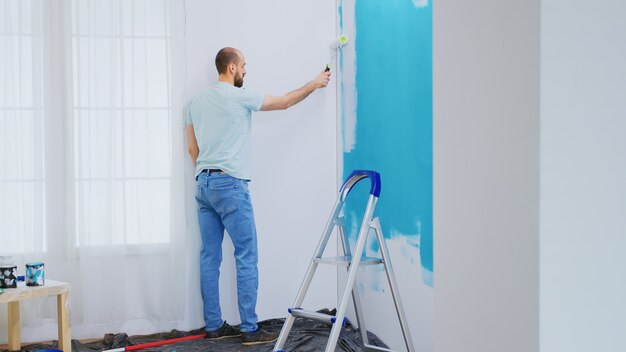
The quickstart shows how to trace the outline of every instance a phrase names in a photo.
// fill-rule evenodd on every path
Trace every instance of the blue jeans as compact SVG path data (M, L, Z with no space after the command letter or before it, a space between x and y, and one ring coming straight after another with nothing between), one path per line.
M202 246L200 258L201 292L204 304L204 317L207 331L218 330L223 324L219 299L219 284L220 266L222 259L222 243L224 235L224 229L226 229L233 243L236 262L238 303L242 332L251 332L257 330L257 321L256 306L258 286L258 256L256 231L252 206L247 181L235 178L225 174L204 172L198 176L196 196L199 224L202 241Z

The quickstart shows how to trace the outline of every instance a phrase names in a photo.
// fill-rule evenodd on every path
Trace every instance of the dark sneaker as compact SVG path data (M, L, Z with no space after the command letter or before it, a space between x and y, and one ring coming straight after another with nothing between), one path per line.
M205 338L210 339L221 339L241 336L242 334L239 328L231 326L225 322L224 323L221 328L213 331L205 331Z
M242 332L242 345L249 346L267 343L272 342L277 340L278 334L271 332L269 332L259 327L256 331L252 332Z

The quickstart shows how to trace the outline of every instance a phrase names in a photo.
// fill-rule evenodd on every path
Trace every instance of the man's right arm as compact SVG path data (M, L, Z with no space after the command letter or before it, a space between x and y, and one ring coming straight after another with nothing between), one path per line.
M263 111L284 110L298 103L306 98L310 93L319 88L327 87L330 77L330 71L320 73L317 77L300 88L290 92L283 96L265 96L263 103L260 110Z
M192 124L188 124L187 127L188 147L188 151L192 159L194 165L196 165L197 160L199 153L199 149L195 135L194 129Z

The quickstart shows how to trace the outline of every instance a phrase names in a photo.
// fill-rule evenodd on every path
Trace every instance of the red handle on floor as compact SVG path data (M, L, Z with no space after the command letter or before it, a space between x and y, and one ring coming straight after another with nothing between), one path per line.
M178 338L167 340L152 342L141 344L124 347L126 351L138 350L146 348L170 344L182 341L199 339L205 337L205 334L198 334L200 335L195 335Z

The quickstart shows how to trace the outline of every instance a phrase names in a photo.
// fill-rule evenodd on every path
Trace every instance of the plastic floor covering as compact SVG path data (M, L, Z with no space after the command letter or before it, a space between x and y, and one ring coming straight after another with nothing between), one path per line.
M322 323L309 319L297 318L293 326L284 349L291 352L305 352L324 351L326 346L331 328L330 324ZM227 339L215 340L199 339L180 342L173 344L142 349L138 351L189 352L207 351L248 352L264 352L273 350L274 343L270 343L253 346L242 346L239 338L229 338ZM102 340L85 344L72 339L72 352L100 351L150 342L201 334L204 329L198 329L186 332L174 330L168 333L161 333L149 335L128 337L125 333L115 334L107 334ZM343 328L338 341L336 351L354 352L363 350L359 332L348 322ZM271 319L259 322L259 326L269 331L279 333L285 319ZM22 346L22 351L53 349L57 347L56 342L52 344L33 344ZM373 334L368 331L369 344L387 348L385 344ZM322 313L333 314L335 313L324 309Z

